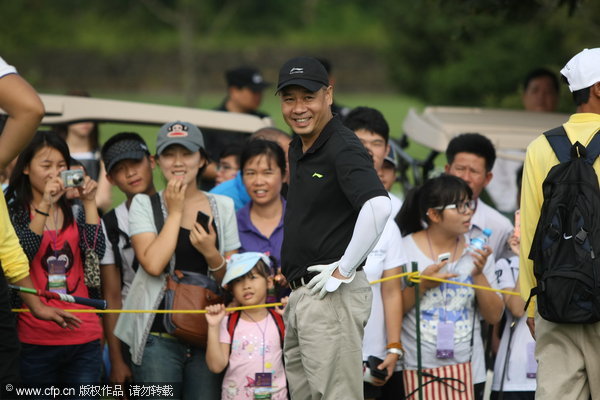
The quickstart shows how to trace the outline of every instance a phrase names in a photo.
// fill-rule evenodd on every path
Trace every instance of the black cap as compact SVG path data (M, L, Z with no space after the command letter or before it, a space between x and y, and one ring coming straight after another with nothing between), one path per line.
M279 73L279 77L277 91L278 92L285 87L292 85L299 85L313 92L317 91L324 86L329 86L329 78L326 70L322 63L315 58L309 57L298 57L289 60L282 66Z
M262 75L258 69L251 67L240 67L234 69L228 70L225 75L228 87L234 86L240 88L247 87L253 91L261 91L272 84L265 82Z
M102 150L102 157L107 173L109 173L116 164L120 161L128 159L133 160L140 160L151 154L144 141L140 136L134 133L122 133L115 136L107 141Z
M393 166L395 168L399 167L398 166L398 162L396 153L393 146L390 146L390 149L388 153L384 159L384 163L387 162Z

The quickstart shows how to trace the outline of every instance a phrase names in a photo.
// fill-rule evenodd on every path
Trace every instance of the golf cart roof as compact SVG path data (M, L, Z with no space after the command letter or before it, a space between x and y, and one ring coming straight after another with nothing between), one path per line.
M463 133L479 133L489 138L496 148L498 157L520 160L524 160L524 155L513 150L520 150L524 152L529 143L543 132L564 123L568 120L569 115L565 114L477 108L457 107L426 107L420 115L412 108L403 123L403 129L408 138L438 152L444 152L449 142L453 137Z
M42 121L43 126L85 121L161 125L168 122L179 120L189 122L202 128L247 133L251 133L261 128L273 125L271 118L261 118L253 115L210 110L126 101L59 95L42 94L40 96L46 108L46 115Z

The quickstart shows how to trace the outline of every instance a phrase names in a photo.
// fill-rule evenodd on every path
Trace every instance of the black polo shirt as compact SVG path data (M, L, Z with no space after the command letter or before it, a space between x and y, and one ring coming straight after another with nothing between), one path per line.
M303 153L301 140L298 136L291 142L289 152L290 180L284 222L284 237L281 254L283 275L290 281L305 275L309 266L313 265L333 263L341 258L350 241L359 211L365 202L377 196L387 196L387 192L383 186L374 169L372 159L362 144L353 132L344 126L338 118L334 117L328 123L310 149Z

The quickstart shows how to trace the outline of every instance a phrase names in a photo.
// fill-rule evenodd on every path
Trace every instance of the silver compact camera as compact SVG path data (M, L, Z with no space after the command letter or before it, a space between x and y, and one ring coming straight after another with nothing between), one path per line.
M73 169L69 170L61 171L61 178L66 188L71 187L82 187L84 183L84 171L79 169Z

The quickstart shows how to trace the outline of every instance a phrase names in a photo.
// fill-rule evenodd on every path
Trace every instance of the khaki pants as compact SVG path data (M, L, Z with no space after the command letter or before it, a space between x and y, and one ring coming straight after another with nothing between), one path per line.
M538 363L536 399L549 400L587 400L591 397L600 399L600 323L590 324L559 324L547 321L536 313L535 321L536 347L535 353Z
M290 394L293 400L316 400L321 399L342 400L363 399L362 358L362 343L364 328L370 315L372 292L364 272L359 270L351 283L341 285L337 291L328 294L321 300L311 294L305 286L292 291L284 316L286 327L284 347L286 376L288 381Z

